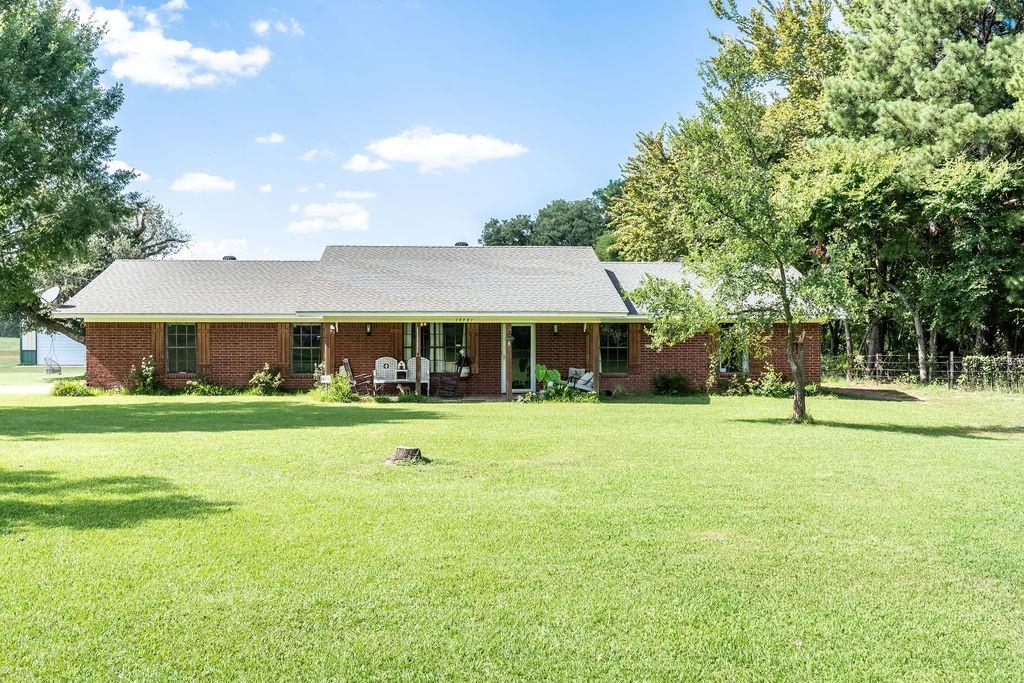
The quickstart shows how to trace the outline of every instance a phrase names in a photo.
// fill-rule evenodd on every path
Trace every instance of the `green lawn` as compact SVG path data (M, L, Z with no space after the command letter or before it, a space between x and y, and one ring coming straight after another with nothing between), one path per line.
M19 338L4 337L0 337L0 368L18 364L20 359L20 351Z
M786 425L787 401L751 398L567 405L449 404L323 405L302 397L195 399L0 397L0 678L49 680L490 679L716 680L1019 680L1024 660L1024 399L930 392L926 401L901 403L811 398L815 425ZM433 465L392 468L381 463L396 444L421 446Z

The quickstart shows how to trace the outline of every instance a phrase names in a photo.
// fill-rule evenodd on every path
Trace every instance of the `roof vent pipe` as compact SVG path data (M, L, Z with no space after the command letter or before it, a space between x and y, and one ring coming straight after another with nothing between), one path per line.
M231 255L227 255L222 257L222 260L227 261L236 261L237 259L235 256Z
M467 247L469 246L467 242L461 241L460 242L456 242L455 245L457 247Z

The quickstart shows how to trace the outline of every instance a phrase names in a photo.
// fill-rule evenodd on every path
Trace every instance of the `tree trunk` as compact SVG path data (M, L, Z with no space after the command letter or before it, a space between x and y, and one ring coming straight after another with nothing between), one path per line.
M844 317L843 322L843 328L845 343L845 349L847 360L846 379L849 383L852 379L853 349L849 319Z
M876 366L879 342L879 324L878 319L872 316L869 321L867 332L867 350L866 357L867 375L869 379L875 377L876 371Z
M928 363L928 381L930 382L934 380L935 376L935 370L937 362L937 352L938 332L937 328L932 327L929 332Z
M919 381L923 384L927 382L927 349L924 326L919 312L916 307L912 306L909 300L900 289L891 283L886 283L889 288L903 304L907 311L913 319L916 342L918 361Z
M803 333L797 334L794 324L788 325L786 350L794 387L794 396L792 420L799 423L806 419L806 397L804 368L805 362L805 338Z

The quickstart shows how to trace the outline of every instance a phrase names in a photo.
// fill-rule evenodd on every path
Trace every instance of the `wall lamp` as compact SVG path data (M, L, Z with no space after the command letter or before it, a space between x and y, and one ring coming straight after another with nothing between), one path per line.
M366 325L366 335L369 336L371 335L371 325L372 324L368 323Z
M553 326L553 333L555 336L559 335L559 324L555 323Z

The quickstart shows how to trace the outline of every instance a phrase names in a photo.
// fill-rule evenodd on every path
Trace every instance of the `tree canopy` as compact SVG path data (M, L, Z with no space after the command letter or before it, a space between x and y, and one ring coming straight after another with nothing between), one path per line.
M490 246L514 245L557 246L596 246L601 259L611 259L610 249L615 239L610 227L609 204L619 191L622 181L612 180L604 187L594 191L591 197L575 201L556 199L540 209L534 218L523 213L508 219L490 219L483 227L479 243Z
M13 315L31 324L62 331L67 327L49 317L47 304L38 297L39 274L52 268L54 263L76 259L87 249L90 236L129 217L132 203L124 190L132 175L129 171L109 172L106 163L112 159L118 130L111 121L123 101L120 86L103 87L94 57L100 35L97 29L82 23L57 0L11 0L0 5L0 149L0 314Z

